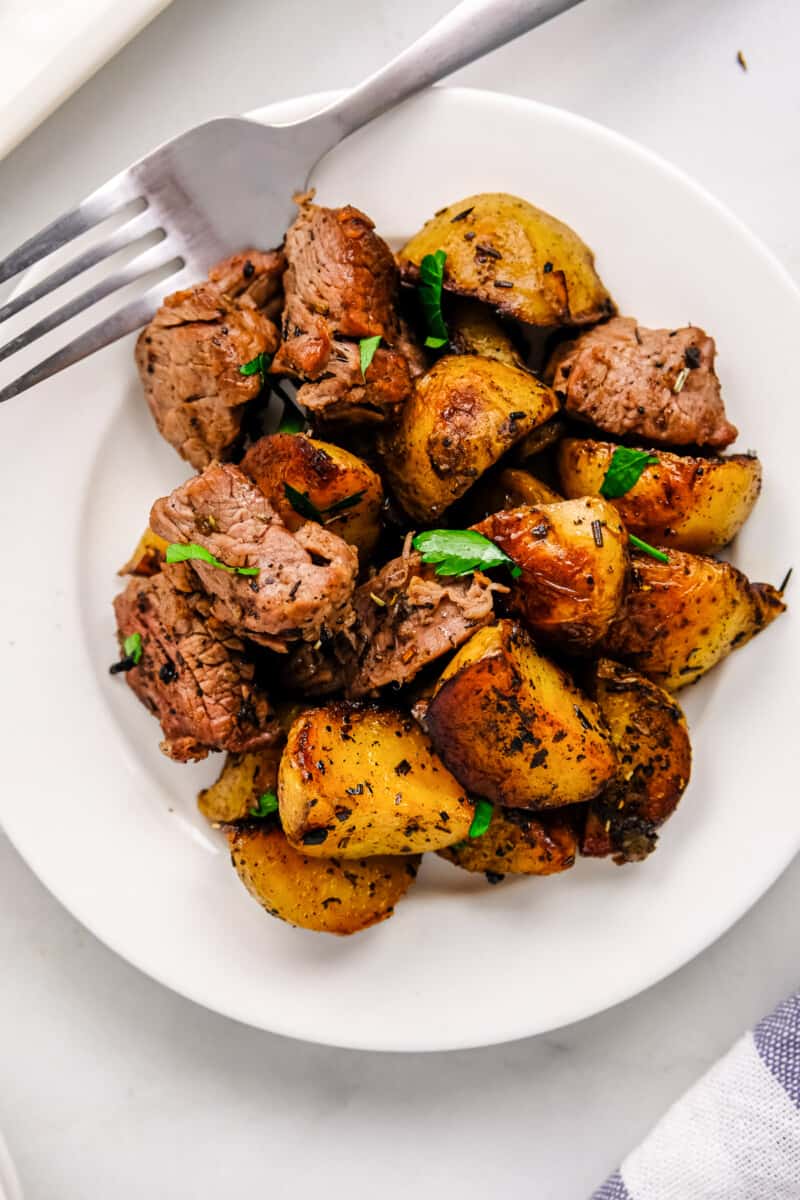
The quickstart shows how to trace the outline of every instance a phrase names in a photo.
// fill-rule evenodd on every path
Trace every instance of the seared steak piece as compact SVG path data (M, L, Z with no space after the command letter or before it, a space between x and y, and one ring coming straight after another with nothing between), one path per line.
M235 465L213 465L154 504L150 518L151 529L169 542L200 544L225 566L259 568L258 576L243 576L195 559L191 567L211 599L211 611L240 635L280 652L293 640L317 641L323 632L336 632L347 618L358 566L357 551L336 535L314 522L306 522L295 533L287 530L262 492Z
M633 435L646 441L677 445L697 444L721 449L736 439L738 430L727 420L714 367L715 343L701 328L691 326L671 331L644 329L632 318L617 317L558 347L547 369L554 389L564 397L567 412L617 436Z
M264 383L261 374L241 375L239 368L262 353L273 354L278 344L278 330L268 314L277 315L285 260L281 251L248 251L221 262L210 271L208 281L170 295L140 335L136 347L136 360L147 400L160 432L192 466L200 470L214 460L230 458L239 437L246 404L257 397Z
M475 630L493 621L493 592L507 590L479 574L455 578L436 577L434 568L422 564L419 554L406 553L386 564L376 576L359 586L353 599L354 621L322 648L300 647L291 658L285 676L288 683L310 695L323 695L343 688L349 697L361 696L390 683L402 684L413 678L430 662L463 644Z
M395 309L400 278L391 250L375 232L371 220L351 205L333 210L305 201L285 240L288 267L284 278L285 300L282 330L283 340L272 366L273 372L290 375L304 382L296 397L319 420L378 422L393 418L410 391L412 374L425 367L407 329L401 330ZM363 379L360 368L358 340L379 335L383 341Z
M253 683L253 666L244 656L244 645L225 624L213 617L210 598L197 591L191 572L179 564L149 578L133 577L114 602L121 646L127 636L137 633L141 636L141 659L126 672L127 682L138 697L160 720L164 734L161 750L176 761L200 760L213 750L259 751L281 737L280 726L272 713L266 696Z

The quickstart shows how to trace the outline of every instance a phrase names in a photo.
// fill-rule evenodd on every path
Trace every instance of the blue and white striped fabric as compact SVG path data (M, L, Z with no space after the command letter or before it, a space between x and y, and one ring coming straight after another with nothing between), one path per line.
M591 1200L798 1200L800 1196L800 993L792 996L748 1033L668 1111L645 1140L595 1194Z

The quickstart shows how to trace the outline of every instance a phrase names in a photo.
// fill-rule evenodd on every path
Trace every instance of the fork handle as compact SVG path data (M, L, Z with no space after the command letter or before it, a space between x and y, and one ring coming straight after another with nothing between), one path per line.
M410 96L577 4L581 0L463 0L409 47L376 73L312 118L308 124L317 126L326 150L357 129Z

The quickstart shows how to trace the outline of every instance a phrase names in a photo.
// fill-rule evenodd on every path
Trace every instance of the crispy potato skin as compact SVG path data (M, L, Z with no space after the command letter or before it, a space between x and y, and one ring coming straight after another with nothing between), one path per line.
M286 526L294 532L307 518L295 510L286 495L285 484L306 495L314 506L323 513L334 505L362 492L358 502L327 518L326 527L357 548L362 561L371 553L379 537L383 489L379 476L360 458L339 446L313 439L301 434L278 434L261 437L245 454L241 468L268 498Z
M744 644L786 609L779 592L769 584L750 582L745 575L726 562L671 549L666 565L638 552L632 556L632 579L621 614L612 624L602 644L603 653L626 662L671 692L695 681L736 648Z
M118 572L119 576L130 575L151 577L159 572L164 561L168 544L166 540L155 533L148 527L140 538L130 559Z
M494 876L508 874L544 876L559 873L572 867L575 863L578 847L576 832L567 812L557 811L535 814L531 810L515 809L504 809L496 807L487 831L482 835L438 852L440 856L470 872L485 872Z
M312 857L292 847L276 824L266 826L259 824L232 827L227 831L233 865L248 891L270 914L300 928L339 935L356 933L390 917L396 904L405 894L415 879L420 856L388 857L354 860Z
M490 358L468 355L447 355L417 381L396 428L381 439L381 451L391 489L409 515L422 523L433 521L472 486L517 440L553 415L559 406L555 394L528 372Z
M197 801L200 812L212 823L226 823L247 819L263 793L276 791L278 766L282 750L281 744L277 743L258 752L252 753L227 753L219 778L215 783L198 794Z
M291 728L279 771L280 819L289 842L311 857L337 855L346 859L385 854L406 854L438 849L466 837L475 811L473 803L433 750L430 739L409 715L373 705L336 703L303 713Z
M486 302L503 314L535 326L583 325L593 323L617 311L595 270L593 253L570 227L516 196L503 193L487 193L464 198L434 215L398 254L398 261L404 280L416 283L422 257L439 249L445 250L444 287L449 291ZM510 288L496 285L511 283Z
M523 368L525 364L508 333L489 306L479 301L456 297L447 305L447 321L451 352L459 354L472 354L495 359L508 365Z
M441 676L425 714L425 724L442 759L472 795L485 796L501 806L535 809L566 805L594 798L615 775L616 756L596 704L577 689L567 674L537 653L529 636L514 622L505 620L479 631L459 650Z
M581 843L581 853L588 856L613 856L618 864L642 860L655 849L658 829L674 811L688 783L691 772L691 746L684 716L674 698L662 688L629 668L608 659L600 659L593 667L588 687L599 706L616 748L619 764L616 777L606 790L589 805Z
M647 466L635 485L623 496L612 500L627 528L652 544L699 553L712 553L728 544L739 531L752 511L761 490L762 467L755 455L732 455L714 458L684 456L653 449L659 463ZM559 444L557 455L560 480L566 496L598 495L616 447L613 443L567 438Z
M528 472L518 468L507 468L494 473L487 473L471 491L465 501L470 521L477 522L501 511L526 506L559 503L563 498L546 484Z
M520 578L509 578L509 605L536 635L566 649L579 652L588 650L605 635L621 607L629 573L628 538L615 508L598 496L520 508L495 513L475 527L512 558L522 571Z

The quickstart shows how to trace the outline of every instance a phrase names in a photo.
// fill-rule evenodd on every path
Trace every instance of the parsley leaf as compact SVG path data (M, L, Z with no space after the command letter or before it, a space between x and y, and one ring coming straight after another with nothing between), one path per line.
M655 548L635 535L629 533L629 541L633 547L661 562L666 563L670 561L667 553L661 550Z
M447 344L449 337L447 328L441 310L444 268L447 255L444 250L439 249L433 254L424 255L420 265L418 290L429 333L424 346L434 349L439 349Z
M463 576L477 569L486 570L503 565L508 567L513 578L521 575L521 570L512 559L490 540L474 530L432 530L415 535L412 546L421 553L423 562L437 565L435 574L439 575Z
M282 416L277 432L281 433L294 434L299 433L304 429L305 423L303 416L291 405L285 404Z
M334 503L323 511L325 515L330 516L341 512L357 504L365 494L366 489L363 489Z
M617 498L628 492L637 482L648 465L658 465L659 459L647 451L618 446L614 451L608 468L600 488L600 495L607 499Z
M123 644L123 654L127 657L131 659L134 665L138 664L142 657L143 649L141 633L135 632L125 638Z
M381 341L381 335L377 335L369 338L364 338L359 341L360 365L362 375L365 379L366 372L370 365L378 347Z
M324 509L318 508L310 498L306 492L301 492L284 482L284 492L287 499L296 512L300 515L324 525L325 518L341 512L357 504L365 493L366 488L343 498Z
M249 810L250 815L257 818L264 818L278 811L279 806L277 797L274 792L269 791L262 794L259 798L255 807Z
M478 799L476 802L474 816L468 834L469 838L476 838L485 834L488 829L493 816L494 808L490 802L484 799Z
M172 543L166 549L166 563L173 563L191 560L200 560L229 573L247 576L255 576L259 574L260 568L256 567L232 567L223 563L209 552L204 546L192 543L188 544Z
M263 382L267 369L272 361L272 356L263 351L251 360L239 366L239 373L245 376L251 376L256 374L260 374Z

